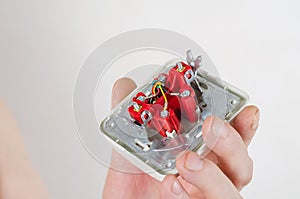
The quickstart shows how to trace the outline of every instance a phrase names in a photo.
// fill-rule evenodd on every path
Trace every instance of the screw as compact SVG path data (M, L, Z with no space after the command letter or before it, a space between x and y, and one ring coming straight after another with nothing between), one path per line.
M163 82L165 81L166 77L163 75L161 75L158 77L158 81Z
M133 103L134 108L137 112L140 108L139 105L137 103Z
M171 168L172 166L172 162L170 160L166 165L167 168Z
M180 62L177 63L178 67L178 69L180 72L183 68L182 63Z
M233 105L235 105L239 102L238 101L234 99L234 100L231 101L232 106Z
M184 90L181 94L182 97L186 97L190 96L191 92L188 90Z
M143 102L145 99L145 97L144 96L140 96L137 98L138 100Z
M162 118L166 118L169 114L170 113L166 110L163 110L163 112L162 110L160 114Z

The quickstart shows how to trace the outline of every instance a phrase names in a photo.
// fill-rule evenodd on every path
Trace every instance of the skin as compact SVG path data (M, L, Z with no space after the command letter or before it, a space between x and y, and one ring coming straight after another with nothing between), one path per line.
M247 152L247 148L251 141L258 126L259 114L258 108L254 106L248 106L233 120L231 124L227 124L215 117L210 117L204 122L203 129L203 135L207 145L213 149L205 158L199 157L196 153L188 151L178 158L176 165L180 175L178 178L173 175L166 176L162 182L156 180L145 173L136 174L121 172L113 169L109 169L103 194L103 199L116 199L120 198L125 199L143 198L180 199L190 198L205 199L233 199L242 198L239 193L242 188L250 182L252 177L253 163ZM35 171L29 159L16 123L11 113L2 101L0 102L0 199L48 199L49 195L44 185ZM116 82L113 91L112 105L115 106L137 86L131 79L123 78ZM141 172L141 171L117 153L113 151L111 164L112 168L125 168L132 171ZM215 135L221 136L215 144Z
M48 199L49 196L44 186L39 177L36 173L29 159L24 146L23 141L19 133L19 130L15 121L11 113L4 103L0 101L0 166L0 199Z
M176 166L181 176L177 177L170 175L166 176L162 182L158 181L145 173L138 174L122 172L112 168L122 168L126 167L132 171L140 171L134 166L115 151L113 151L112 156L111 167L108 172L103 194L103 199L139 199L143 198L152 199L189 199L239 199L243 197L238 192L251 181L253 170L253 163L248 154L247 148L251 141L257 129L259 118L259 111L257 107L253 106L248 106L241 111L231 123L225 123L221 120L213 116L206 119L203 126L203 135L204 139L211 151L206 157L200 157L197 153L189 151L184 152L176 161ZM136 88L136 84L130 79L126 78L122 78L117 81L113 87L112 100L112 106L114 107L132 91Z

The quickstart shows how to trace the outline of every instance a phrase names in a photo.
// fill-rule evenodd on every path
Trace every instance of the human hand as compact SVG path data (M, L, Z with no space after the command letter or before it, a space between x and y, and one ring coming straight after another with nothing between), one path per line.
M162 199L174 198L187 199L185 198L210 199L234 199L241 198L239 191L251 181L252 175L253 163L247 152L247 147L252 139L258 126L259 114L257 107L253 106L248 106L229 124L215 117L210 117L205 120L203 127L203 137L208 147L212 149L210 153L204 158L200 158L198 154L189 151L185 153L177 159L176 166L181 176L177 177L170 175L166 176L162 182L158 181L145 173L136 174L123 172L112 169L109 169L103 194L104 199L116 199L120 198L125 199L144 198L151 199L164 198ZM134 82L127 78L122 78L115 83L112 96L112 105L115 106L133 90L136 86ZM132 171L140 171L134 166L115 151L113 151L111 165L112 168L120 168L119 166L126 167ZM219 135L221 136L215 144L214 142Z
M0 167L0 198L3 199L46 199L50 198L49 194L44 184L41 180L33 166L30 160L27 152L16 121L8 107L0 100Z

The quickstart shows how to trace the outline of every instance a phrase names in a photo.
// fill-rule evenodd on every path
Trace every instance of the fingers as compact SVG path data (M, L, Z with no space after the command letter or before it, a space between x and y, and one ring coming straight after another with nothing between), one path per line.
M135 83L132 79L126 78L121 78L116 81L113 87L112 92L112 108L113 108L117 105L130 93L136 88L136 84ZM137 173L141 172L138 168L121 156L118 152L114 151L112 153L111 163L111 167L115 169L116 170L125 171L129 171Z
M203 194L205 198L214 199L240 199L241 197L236 189L232 183L215 164L207 159L201 159L197 153L189 151L185 153L177 160L176 165L180 175L189 183L197 187Z
M259 109L255 106L251 105L243 109L236 117L231 123L232 125L237 131L240 135L247 146L248 146L252 139L258 127L260 112L259 114Z
M240 190L251 181L252 177L253 169L253 163L251 159L248 154L246 146L241 137L235 129L227 123L220 119L216 117L208 117L205 121L203 125L203 137L206 142L207 146L217 155L219 160L218 165L225 174L229 177L236 187Z
M112 108L114 108L120 102L130 93L136 88L136 85L132 79L126 78L122 78L118 80L117 80L114 85L113 87L112 94Z
M186 191L178 180L174 175L167 175L163 180L160 189L160 198L167 199L188 199L190 198Z

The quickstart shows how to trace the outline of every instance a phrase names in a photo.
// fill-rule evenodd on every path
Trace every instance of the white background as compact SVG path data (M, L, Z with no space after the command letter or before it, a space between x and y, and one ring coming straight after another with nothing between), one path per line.
M300 1L257 0L197 1L154 1L127 0L123 1L109 0L76 0L26 0L0 0L0 97L11 107L19 124L31 158L38 172L47 186L53 198L58 199L100 199L107 169L91 158L81 145L75 131L72 112L72 90L78 72L82 63L93 49L112 36L125 31L144 27L167 28L184 34L196 41L205 49L217 66L222 78L250 93L251 102L258 105L261 110L261 123L257 134L249 149L255 163L254 178L251 184L242 192L245 198L299 198L300 192L300 161L299 157L300 145L299 119L300 107L299 81L300 77L300 25Z

